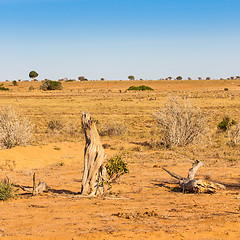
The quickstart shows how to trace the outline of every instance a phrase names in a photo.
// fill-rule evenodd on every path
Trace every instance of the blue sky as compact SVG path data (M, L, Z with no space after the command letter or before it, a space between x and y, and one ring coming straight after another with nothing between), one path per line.
M148 79L158 79L170 76L175 77L181 74L185 79L189 76L193 78L210 76L216 78L240 75L240 0L104 0L0 0L0 81L19 79L28 79L28 74L32 69L39 73L38 79L76 78L82 75L90 79L127 79L127 75L133 75L137 78Z

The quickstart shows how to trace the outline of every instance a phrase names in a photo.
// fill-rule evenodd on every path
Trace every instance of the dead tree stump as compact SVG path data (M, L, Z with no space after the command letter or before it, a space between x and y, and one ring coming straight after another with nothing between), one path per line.
M84 170L82 179L82 183L81 194L88 195L95 195L104 193L104 182L106 171L104 164L105 158L106 160L106 155L101 143L99 135L95 124L91 118L90 114L82 112L82 121L85 137L86 143L84 153Z
M180 176L174 173L169 171L163 167L161 168L173 177L179 180L179 185L183 192L188 191L186 192L195 193L214 193L218 190L225 189L225 186L221 184L206 180L196 179L194 179L196 173L199 168L200 167L204 165L204 163L200 161L196 160L195 164L194 162L192 168L189 169L188 177L186 178Z

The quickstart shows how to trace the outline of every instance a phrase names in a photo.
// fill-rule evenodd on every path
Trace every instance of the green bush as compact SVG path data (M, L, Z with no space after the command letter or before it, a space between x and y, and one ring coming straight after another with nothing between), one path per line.
M46 80L41 84L40 89L44 91L51 90L60 90L62 89L62 85L61 82L49 80Z
M126 90L131 91L131 90L138 91L142 91L149 90L147 91L151 91L155 90L151 88L151 87L143 85L139 86L131 86Z
M5 201L9 199L9 198L13 198L15 196L13 186L13 184L12 184L7 181L2 181L4 182L0 182L0 200Z
M109 178L109 181L106 182L110 185L111 185L111 183L124 174L129 173L129 169L128 168L127 163L122 160L121 156L116 155L116 156L110 158L107 163L105 167L106 167L107 174Z
M230 127L236 124L236 121L232 119L232 120L227 116L225 116L222 121L218 124L218 129L223 131L227 131Z
M0 91L8 91L9 89L10 88L0 87Z
M16 80L12 80L14 81L12 82L14 86L17 86L18 84Z

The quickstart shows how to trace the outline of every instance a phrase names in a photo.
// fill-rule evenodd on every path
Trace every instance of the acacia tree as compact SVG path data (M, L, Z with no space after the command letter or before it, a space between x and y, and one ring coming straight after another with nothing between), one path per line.
M33 79L37 77L38 75L39 74L35 71L31 71L29 74L29 77Z
M132 75L131 75L127 77L129 78L127 79L131 80L135 80L135 77Z
M176 77L176 80L182 80L182 78L183 77L180 76Z

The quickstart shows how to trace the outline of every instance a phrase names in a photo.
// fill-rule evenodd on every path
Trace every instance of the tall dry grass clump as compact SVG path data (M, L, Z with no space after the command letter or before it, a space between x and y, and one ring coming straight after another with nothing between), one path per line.
M199 108L192 106L188 99L184 99L180 101L178 97L170 96L169 98L169 102L166 104L164 109L154 113L154 115L159 125L160 131L162 134L164 143L166 147L177 146L185 146L191 143L199 141L206 132L207 128L207 120L205 116Z
M99 135L102 136L119 136L125 134L127 131L127 126L124 124L119 123L115 122L108 122L108 123L101 125L98 130L99 130Z
M229 132L230 143L233 143L230 145L236 145L240 144L240 123L236 125L231 128Z
M6 108L0 108L0 147L1 149L6 148L8 149L17 146L24 146L28 144L30 142L32 134L32 130L33 126L32 125L28 120L28 119L23 116L15 111L13 108L9 107L4 107Z

